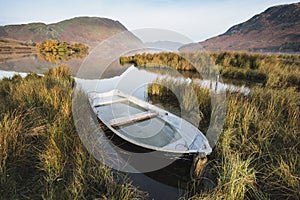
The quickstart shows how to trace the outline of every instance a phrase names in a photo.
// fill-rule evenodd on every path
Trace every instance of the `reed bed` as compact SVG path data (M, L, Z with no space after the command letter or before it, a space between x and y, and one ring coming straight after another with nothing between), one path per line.
M263 85L252 85L250 94L246 95L238 92L233 93L228 91L226 97L226 116L222 134L217 144L209 158L208 165L209 167L204 175L200 180L196 180L189 194L183 198L188 199L299 199L300 193L300 125L299 121L300 117L300 96L298 78L291 78L299 75L300 71L299 62L299 56L295 55L291 56L286 55L282 56L278 55L257 55L263 58L255 61L256 65L255 69L259 69L259 71L268 75ZM200 113L205 113L205 116L210 116L213 109L210 104L211 92L207 89L193 84L194 92L197 94ZM148 88L148 92L150 96L161 97L162 103L165 95L172 97L171 88L185 88L182 84L177 85L173 82L167 84L165 79L163 83L156 82ZM207 127L210 123L200 123L205 117L200 120L199 129L206 133ZM257 58L255 54L244 58L244 60ZM210 182L210 187L204 184L203 181ZM172 102L169 98L165 103ZM170 87L164 89L162 85ZM188 94L183 98L189 98ZM233 67L238 68L238 66L230 66ZM188 100L184 102L192 102Z
M16 75L10 79L6 78L0 81L0 97L1 101L0 124L0 199L113 199L123 199L144 198L145 194L132 185L130 181L123 175L115 172L96 160L93 156L89 154L81 142L76 130L72 116L72 96L74 80L71 76L69 69L65 66L60 66L56 68L51 69L42 77L35 74L30 74L25 78Z

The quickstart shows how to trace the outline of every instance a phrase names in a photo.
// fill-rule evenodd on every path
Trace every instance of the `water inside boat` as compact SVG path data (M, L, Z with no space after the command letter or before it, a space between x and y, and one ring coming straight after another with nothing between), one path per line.
M141 120L114 127L122 135L139 143L153 146L158 147L163 147L180 139L181 137L177 130L168 123L157 116L150 118ZM139 106L128 101L124 97L124 101L114 103L110 104L105 104L100 106L95 109L100 113L102 121L109 122L114 119L130 116L147 111L146 109ZM101 99L101 102L109 101L113 101L122 99L122 97L115 96L112 98L105 98Z

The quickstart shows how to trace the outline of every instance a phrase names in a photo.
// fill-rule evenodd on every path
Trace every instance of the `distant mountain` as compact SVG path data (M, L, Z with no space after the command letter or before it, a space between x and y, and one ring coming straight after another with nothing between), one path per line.
M0 26L0 37L9 38L23 41L32 42L40 42L49 39L56 39L62 41L75 42L79 42L87 45L91 47L95 47L97 45L103 40L113 35L127 30L120 22L105 18L93 17L78 17L51 24L37 23L33 23L18 25L14 25Z
M275 6L269 8L262 13L255 16L243 23L233 26L225 33L202 42L185 45L180 48L180 51L192 51L205 49L211 51L222 51L226 50L241 51L252 51L275 52L300 52L300 2L292 4Z
M183 43L171 41L158 41L154 42L146 42L145 45L146 47L155 48L161 49L167 51L174 51L174 52L178 51L178 50L183 44Z

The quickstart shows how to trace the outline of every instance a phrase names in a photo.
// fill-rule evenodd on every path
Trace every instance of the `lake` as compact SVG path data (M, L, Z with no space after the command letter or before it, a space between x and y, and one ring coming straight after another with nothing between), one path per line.
M86 92L93 91L105 92L117 88L136 97L149 102L154 103L148 96L147 91L149 84L162 80L170 80L182 83L194 83L200 86L209 88L216 93L224 93L224 91L237 92L241 92L247 95L251 90L244 84L223 83L221 79L210 80L206 80L196 76L192 73L181 74L173 70L135 68L134 66L121 66L116 62L103 72L101 77L97 77L93 72L93 68L86 74L77 74L84 59L75 58L67 61L59 61L51 63L41 59L36 55L23 55L8 59L2 59L0 65L0 80L4 77L12 77L15 73L19 74L23 77L32 72L41 74L47 71L47 70L60 64L65 64L69 66L73 75L75 76L76 86ZM129 177L133 180L134 184L143 190L149 192L151 198L160 199L176 199L186 193L185 188L192 183L189 167L192 165L191 161L176 161L170 165L156 171L143 173L129 173ZM160 102L154 101L157 105L176 114L180 114L180 108L178 111L178 105L174 105L174 102ZM115 149L116 144L102 137L105 142L105 148L112 151ZM93 136L98 137L99 132L95 132ZM97 67L102 67L100 62Z

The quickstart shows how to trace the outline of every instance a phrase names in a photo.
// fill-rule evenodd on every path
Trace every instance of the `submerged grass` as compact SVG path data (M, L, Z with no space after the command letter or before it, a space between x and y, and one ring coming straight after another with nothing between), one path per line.
M97 198L102 199L124 199L141 198L145 195L139 191L122 175L113 172L108 168L99 162L87 152L77 134L72 116L72 89L74 84L74 80L71 76L69 70L66 66L61 66L51 69L42 77L32 74L29 75L24 79L17 75L10 79L6 78L0 81L0 97L1 101L0 128L0 199L93 199Z

